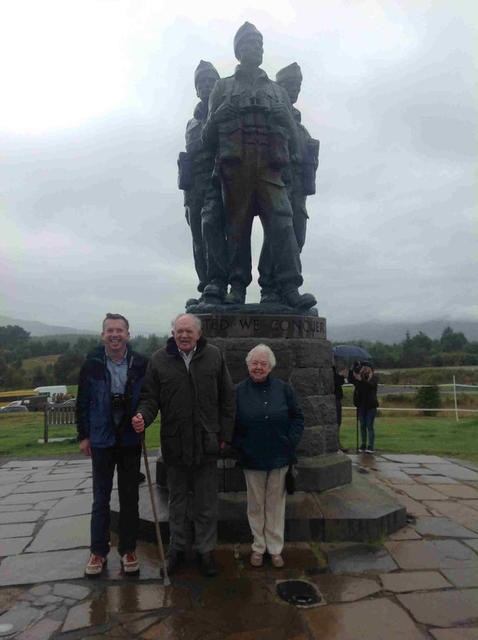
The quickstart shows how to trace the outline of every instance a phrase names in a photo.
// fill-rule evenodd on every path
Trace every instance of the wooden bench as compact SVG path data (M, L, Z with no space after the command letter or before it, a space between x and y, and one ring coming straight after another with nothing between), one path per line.
M44 411L44 442L48 443L48 433L49 427L60 426L76 425L76 411L75 407L55 407L55 405L48 405Z

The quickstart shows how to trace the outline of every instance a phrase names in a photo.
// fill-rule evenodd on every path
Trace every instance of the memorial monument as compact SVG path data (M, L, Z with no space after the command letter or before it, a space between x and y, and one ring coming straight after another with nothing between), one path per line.
M313 139L301 121L301 113L294 107L301 88L302 74L298 63L289 64L278 72L274 83L262 69L263 37L256 27L246 21L234 36L234 52L239 63L231 77L221 78L211 62L200 61L194 75L194 84L200 101L186 127L186 151L179 154L179 188L184 191L186 219L191 229L194 259L200 296L186 301L186 310L201 317L204 337L222 350L235 383L246 377L245 355L260 342L271 346L278 362L273 374L289 382L297 393L304 413L305 429L298 450L296 493L286 501L286 540L371 539L405 525L406 509L359 481L352 484L351 460L338 449L338 432L332 366L332 348L326 337L326 320L319 317L314 295L299 290L303 283L300 255L306 239L307 213L306 198L314 194L320 141ZM244 476L233 455L218 462L219 509L218 538L235 542L251 540L247 518ZM247 289L252 279L251 234L253 219L258 215L265 233L258 266L261 298L258 304L246 303ZM166 541L169 534L165 468L159 456L156 473L159 519ZM153 515L145 495L141 502L140 536L154 541Z

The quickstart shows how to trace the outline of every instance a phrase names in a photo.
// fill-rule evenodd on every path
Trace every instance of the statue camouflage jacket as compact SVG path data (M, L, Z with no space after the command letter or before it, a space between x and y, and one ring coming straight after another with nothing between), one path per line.
M232 381L221 351L201 337L198 342L188 370L173 338L169 339L166 347L155 352L149 362L141 395L138 410L143 416L146 426L152 423L159 410L161 414L161 453L165 463L175 465L188 465L199 464L217 459L220 452L219 445L220 441L231 442L235 416L235 393Z
M117 444L125 446L140 445L140 438L132 428L131 418L135 414L141 388L147 365L147 358L135 352L127 344L127 357L128 369L127 380L124 394L125 400L125 410L120 426L116 428L112 417L111 404L111 381L109 372L106 365L106 354L103 346L98 347L88 354L86 360L81 368L80 373L76 407L78 440L90 439L90 446L102 448L111 447Z

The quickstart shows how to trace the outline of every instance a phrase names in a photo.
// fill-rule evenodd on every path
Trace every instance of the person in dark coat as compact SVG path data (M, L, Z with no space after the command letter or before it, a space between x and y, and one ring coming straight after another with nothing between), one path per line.
M216 346L209 344L202 335L200 318L190 314L182 314L173 321L173 337L168 340L166 347L155 352L151 357L146 374L137 413L132 420L135 431L140 432L155 420L159 409L161 413L161 454L167 469L170 541L166 557L168 573L174 573L181 566L189 540L186 529L189 497L191 492L196 547L202 574L211 577L219 572L212 553L217 543L217 516L218 502L217 479L217 459L227 443L231 444L234 426L235 408L234 387L222 353Z
M139 523L138 500L138 479L140 466L141 448L140 438L131 426L131 418L135 412L147 364L147 358L131 350L128 343L130 337L128 320L122 315L108 313L103 323L102 340L105 345L89 353L80 371L76 409L79 447L82 453L92 458L93 476L93 503L91 521L91 554L84 573L89 578L98 576L102 573L110 546L110 513L109 506L115 466L118 477L118 491L120 506L118 551L121 557L122 570L127 575L139 574L139 564L135 551Z
M348 381L354 385L354 393L353 400L357 411L360 424L362 442L359 449L367 453L374 454L374 443L375 439L374 424L378 406L377 393L378 382L371 363L369 362L362 362L349 371ZM367 433L368 435L368 447L367 444Z
M237 413L234 445L239 451L239 464L243 467L247 488L247 514L253 536L252 553L250 559L252 566L259 567L263 565L263 556L266 550L270 555L273 566L279 568L285 565L281 554L284 542L285 508L285 477L290 463L296 462L295 448L301 439L304 425L303 414L292 386L269 374L277 363L272 350L264 344L259 344L250 351L245 360L250 376L236 385L237 399Z

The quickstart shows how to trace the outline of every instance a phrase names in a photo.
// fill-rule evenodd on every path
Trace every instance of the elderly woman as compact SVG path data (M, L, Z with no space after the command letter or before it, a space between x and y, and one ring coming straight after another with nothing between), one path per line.
M259 567L263 565L263 556L266 550L270 555L273 566L279 568L285 565L281 555L284 542L285 504L285 477L290 463L296 461L295 450L303 431L303 414L291 385L269 375L277 362L272 350L264 344L259 344L250 351L246 358L249 377L237 384L237 417L234 444L240 453L239 462L243 466L247 487L247 514L253 536L252 553L250 559L252 566Z

